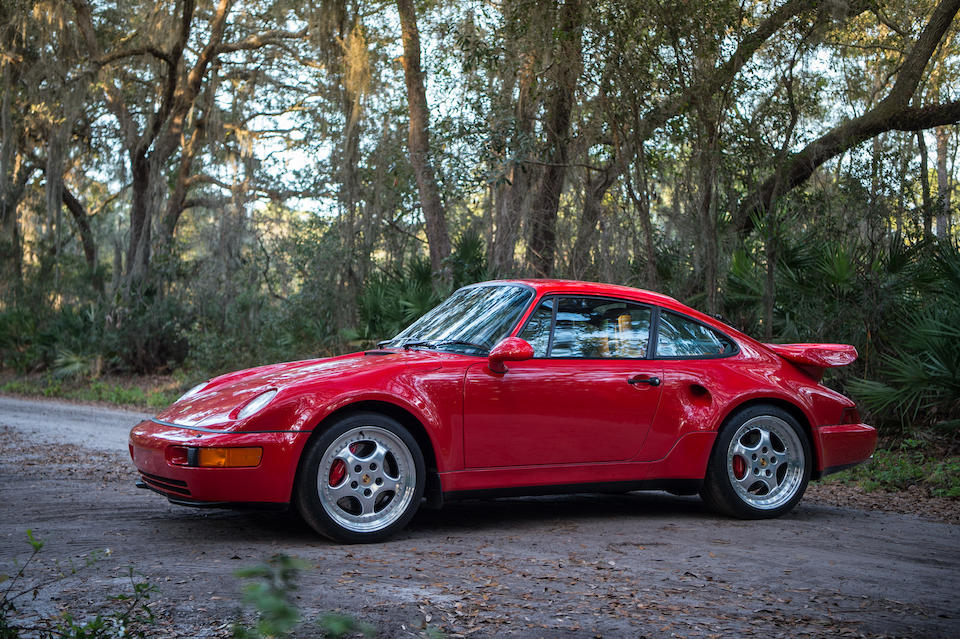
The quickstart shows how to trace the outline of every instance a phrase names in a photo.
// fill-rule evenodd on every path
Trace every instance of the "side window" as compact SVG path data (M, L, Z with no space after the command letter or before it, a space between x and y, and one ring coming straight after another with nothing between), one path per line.
M549 340L555 300L551 298L542 302L531 316L519 337L530 343L534 350L534 357L539 358L546 357L549 344Z
M658 327L657 349L656 353L657 357L715 357L733 353L735 348L729 339L709 328L697 322L674 313L661 310Z
M606 299L566 297L559 298L553 340L549 354L550 358L642 358L646 356L648 344L651 313L650 307Z

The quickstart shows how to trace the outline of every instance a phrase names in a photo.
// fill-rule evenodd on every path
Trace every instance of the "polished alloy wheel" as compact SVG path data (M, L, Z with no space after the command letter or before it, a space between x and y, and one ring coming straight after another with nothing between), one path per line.
M729 443L726 458L726 471L731 485L738 497L751 507L762 510L773 510L789 502L804 485L806 463L803 446L795 430L781 418L771 415L761 415L747 420L737 429Z
M414 495L417 478L413 455L405 443L394 432L375 426L361 426L346 431L327 447L319 464L317 479L317 489L322 508L335 523L353 533L367 533L379 531L391 525L406 512Z

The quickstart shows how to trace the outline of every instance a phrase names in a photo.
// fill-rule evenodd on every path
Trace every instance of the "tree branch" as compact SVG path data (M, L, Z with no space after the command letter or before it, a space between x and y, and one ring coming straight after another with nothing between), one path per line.
M149 55L167 63L169 65L173 65L173 60L169 54L153 46L143 46L102 55L94 61L94 64L101 67L125 58Z
M92 274L96 269L96 247L87 215L83 206L75 196L70 192L65 183L62 183L61 192L63 202L74 219L78 230L86 261L89 269ZM47 179L58 179L58 176L47 176Z
M861 116L840 124L792 155L752 194L747 198L735 216L735 226L740 233L749 233L754 227L753 214L768 210L778 196L785 194L807 180L819 166L832 158L881 133L892 130L915 131L960 121L960 101L918 108L908 106L933 53L960 8L960 0L941 0L900 68L896 82L887 97Z
M725 85L730 82L763 44L788 22L795 17L817 5L817 0L788 0L767 17L754 31L743 37L733 54L725 61L713 70L709 76L684 88L679 94L666 97L650 110L639 122L639 139L645 139L669 120L683 111L696 101L712 95Z
M305 37L308 32L306 26L304 29L294 32L283 30L270 30L257 34L253 34L243 39L236 42L220 44L217 48L217 53L228 53L243 50L252 50L261 48L270 45L279 45L290 39L297 39Z

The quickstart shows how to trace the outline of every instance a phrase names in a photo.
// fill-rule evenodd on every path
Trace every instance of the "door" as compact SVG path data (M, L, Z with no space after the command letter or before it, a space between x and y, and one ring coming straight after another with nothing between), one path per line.
M620 461L637 456L657 409L661 393L660 370L648 356L651 310L648 306L607 298L563 296L544 299L519 334L534 347L535 359L509 363L507 374L491 373L485 362L472 365L466 373L464 407L464 444L466 468L479 468Z

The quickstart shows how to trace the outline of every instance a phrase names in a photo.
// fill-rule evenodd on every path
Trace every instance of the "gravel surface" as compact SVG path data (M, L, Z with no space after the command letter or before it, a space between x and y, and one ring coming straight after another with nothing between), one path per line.
M6 398L0 401L0 573L29 556L26 528L46 542L39 562L30 566L26 578L37 582L67 572L58 582L38 589L36 600L19 599L18 624L68 611L81 618L109 606L109 596L130 591L125 574L130 566L160 590L150 600L158 619L153 635L177 637L227 637L233 621L251 617L240 609L239 583L233 572L280 552L296 556L311 566L301 575L297 601L307 619L334 610L372 622L381 637L426 636L427 629L439 629L451 637L472 637L877 636L960 637L960 529L956 523L956 501L932 510L917 507L925 516L879 511L876 496L868 502L844 501L844 487L815 487L792 514L774 521L744 522L714 516L696 499L652 493L502 499L453 503L439 511L420 511L407 530L389 543L344 547L320 539L293 515L194 509L169 505L161 496L134 488L135 472L117 440L140 416L107 409L20 400L13 409ZM70 574L69 570L97 551L102 556L95 566ZM103 441L91 440L91 424L103 424ZM317 636L320 632L306 624L296 635Z

